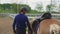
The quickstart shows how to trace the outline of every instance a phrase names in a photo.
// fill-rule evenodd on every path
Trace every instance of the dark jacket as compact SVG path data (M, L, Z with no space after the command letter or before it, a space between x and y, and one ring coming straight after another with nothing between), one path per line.
M31 30L29 22L27 16L23 14L20 14L16 16L13 23L13 31L15 31L15 28L21 28L19 29L25 30L26 28L26 24L30 30Z

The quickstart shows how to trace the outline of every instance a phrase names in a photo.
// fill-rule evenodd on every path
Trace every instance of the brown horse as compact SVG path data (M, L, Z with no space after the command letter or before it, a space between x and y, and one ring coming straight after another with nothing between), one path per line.
M33 20L30 22L31 28L32 29L32 32L30 32L35 34L60 34L59 32L60 32L60 21L56 19L53 19L52 16L50 13L44 13L42 17L43 19L42 20L38 20L38 22L35 21L35 20ZM36 30L36 28L38 29ZM35 25L34 25L35 22ZM38 27L37 26L38 25ZM39 23L38 22L39 22ZM37 23L38 23L38 24ZM37 25L36 25L37 24ZM34 25L34 26L33 25ZM32 27L33 26L33 27ZM37 32L37 33L36 33Z
M37 34L60 34L60 21L56 19L46 19L42 21L39 25L37 32Z

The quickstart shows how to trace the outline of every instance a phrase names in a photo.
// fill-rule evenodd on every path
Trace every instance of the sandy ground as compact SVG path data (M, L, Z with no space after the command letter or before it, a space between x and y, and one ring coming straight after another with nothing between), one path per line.
M11 18L7 17L0 17L0 34L14 34L12 30L12 26L13 20Z
M12 27L13 21L13 19L8 17L0 17L0 34L14 34L13 31ZM27 34L27 32L25 33Z

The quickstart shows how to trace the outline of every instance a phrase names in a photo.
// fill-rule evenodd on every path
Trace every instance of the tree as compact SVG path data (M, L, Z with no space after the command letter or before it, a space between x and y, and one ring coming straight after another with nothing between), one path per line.
M60 3L59 5L59 12L60 10Z
M42 3L36 5L36 10L38 10L38 12L42 11L43 7Z
M32 8L28 5L24 4L18 4L15 3L11 4L0 4L0 9L4 10L5 13L5 11L18 13L22 7L26 7L28 9L28 13L31 9Z
M24 4L20 4L20 9L24 7L27 8L28 12L32 11L31 10L31 7L28 5Z
M47 5L46 7L46 11L51 12L55 11L56 10L55 6L56 7L53 3L52 5Z
M46 11L49 12L51 11L51 5L47 5L46 7Z

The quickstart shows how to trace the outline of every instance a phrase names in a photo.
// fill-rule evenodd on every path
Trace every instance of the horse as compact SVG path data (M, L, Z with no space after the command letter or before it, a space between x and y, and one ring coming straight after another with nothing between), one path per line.
M37 34L60 34L60 21L56 19L52 19L54 18L50 19L46 19L40 22L42 23L38 24L39 26L37 32Z
M52 17L51 13L47 12L45 13L40 17L42 18L35 19L30 22L31 27L32 31L31 34L34 32L34 34L37 34L38 24L42 21L46 19L51 19Z
M36 21L36 19L32 20L30 23L31 26L32 32L30 32L31 34L34 33L34 34L60 34L59 32L60 32L60 21L56 19L52 18L52 15L49 12L45 13L42 16L43 19L41 20L40 21L38 20ZM36 24L33 26L34 23ZM38 23L37 26L36 23ZM39 22L39 23L38 22ZM36 27L35 26L36 26ZM37 29L37 30L36 30Z

